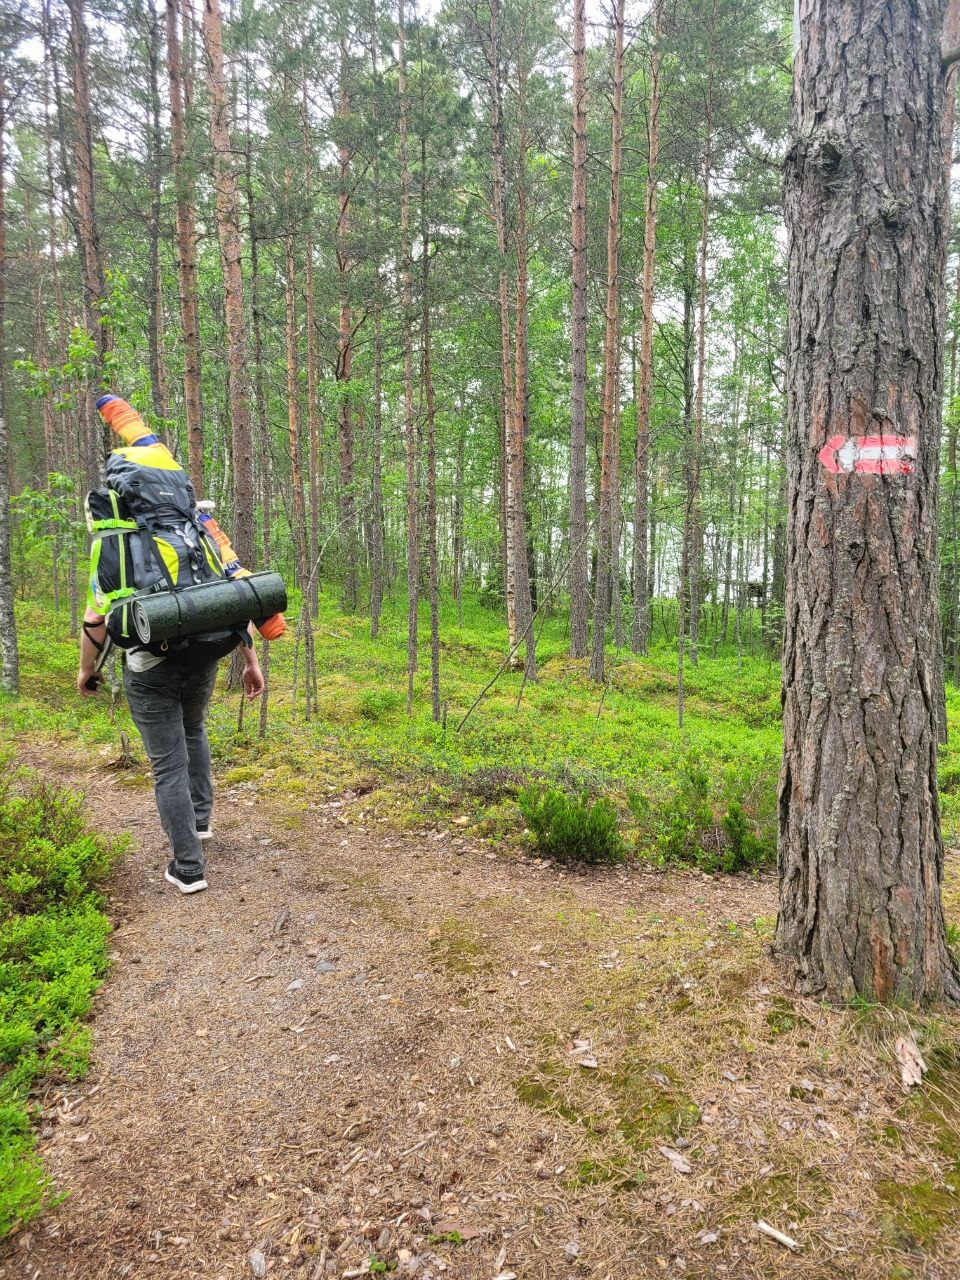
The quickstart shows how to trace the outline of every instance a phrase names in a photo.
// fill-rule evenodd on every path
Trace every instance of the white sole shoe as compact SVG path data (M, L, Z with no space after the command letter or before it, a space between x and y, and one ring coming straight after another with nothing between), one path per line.
M165 880L176 887L184 894L190 894L206 890L208 886L204 877L188 880L180 879L173 868L175 864L171 861L165 872Z
M197 830L197 837L201 842L209 840L213 838L213 834L212 829L208 827L208 828Z

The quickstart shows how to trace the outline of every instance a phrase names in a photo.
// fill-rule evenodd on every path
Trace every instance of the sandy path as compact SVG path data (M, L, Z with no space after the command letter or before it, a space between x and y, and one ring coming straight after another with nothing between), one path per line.
M0 1250L0 1276L48 1280L138 1280L142 1277L337 1276L360 1275L372 1255L400 1264L397 1274L487 1280L514 1272L525 1280L620 1279L659 1274L673 1255L657 1195L612 1201L608 1187L579 1187L568 1173L587 1147L578 1128L520 1102L516 1082L535 1064L545 1037L574 1033L562 984L607 963L603 926L558 939L558 917L575 912L652 912L668 903L664 879L635 872L564 878L535 864L497 858L455 836L407 838L344 826L331 805L294 820L240 789L219 796L208 893L185 899L162 882L166 853L148 791L119 783L116 774L88 771L64 779L84 792L96 826L135 832L134 847L117 874L113 894L113 970L98 999L92 1071L82 1085L52 1095L40 1151L67 1201ZM698 880L697 900L708 917L748 920L771 907L770 885ZM773 1273L745 1258L728 1273L741 1277ZM48 768L40 752L24 751L26 762ZM698 1275L695 1244L683 1265Z

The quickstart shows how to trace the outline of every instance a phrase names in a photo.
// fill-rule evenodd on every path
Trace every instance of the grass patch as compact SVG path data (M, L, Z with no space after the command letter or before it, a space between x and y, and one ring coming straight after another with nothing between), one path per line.
M83 1022L107 964L107 938L110 930L98 889L123 847L120 842L104 840L85 829L81 800L36 779L25 781L5 769L0 780L0 1144L0 1237L35 1216L50 1199L50 1187L35 1152L31 1124L30 1094L43 1080L80 1078L86 1069L90 1044Z

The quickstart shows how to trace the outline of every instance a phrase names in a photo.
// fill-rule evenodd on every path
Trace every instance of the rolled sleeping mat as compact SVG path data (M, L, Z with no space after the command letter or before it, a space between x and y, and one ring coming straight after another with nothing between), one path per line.
M146 594L133 598L131 605L133 627L141 644L154 644L210 631L225 630L234 626L269 617L287 608L287 592L282 577L276 572L268 571L172 590Z

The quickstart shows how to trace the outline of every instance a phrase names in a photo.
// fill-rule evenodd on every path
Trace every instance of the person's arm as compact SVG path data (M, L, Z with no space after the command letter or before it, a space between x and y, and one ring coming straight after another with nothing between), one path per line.
M88 605L85 611L80 641L80 660L78 673L76 679L76 687L81 696L91 696L96 694L97 686L90 687L89 683L96 673L96 662L100 651L106 639L106 626L104 616Z
M248 700L254 700L264 692L264 679L257 654L253 646L253 630L252 624L248 627L251 643L243 645L242 650L245 665L242 675L242 680Z

